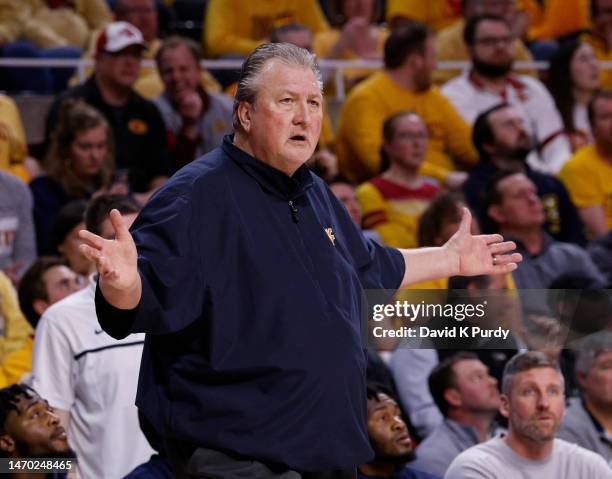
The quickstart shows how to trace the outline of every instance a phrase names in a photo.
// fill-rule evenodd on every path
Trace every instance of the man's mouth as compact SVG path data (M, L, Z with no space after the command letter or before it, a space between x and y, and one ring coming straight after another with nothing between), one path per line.
M54 431L51 436L51 439L56 439L65 440L67 437L65 430L63 427L59 426Z
M402 445L406 446L410 446L413 444L409 435L402 435L395 441Z
M292 141L300 142L304 142L306 141L306 137L303 135L294 135L290 137L291 142Z

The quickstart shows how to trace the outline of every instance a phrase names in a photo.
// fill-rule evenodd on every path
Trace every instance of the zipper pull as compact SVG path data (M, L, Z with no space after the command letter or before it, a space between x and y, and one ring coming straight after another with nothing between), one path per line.
M293 222L297 224L299 221L298 215L298 211L294 204L292 200L289 200L288 203L291 215Z

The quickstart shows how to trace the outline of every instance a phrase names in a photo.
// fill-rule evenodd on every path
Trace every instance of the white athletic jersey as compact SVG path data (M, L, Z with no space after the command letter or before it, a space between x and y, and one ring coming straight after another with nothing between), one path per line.
M33 350L32 384L35 390L54 407L71 412L68 433L69 443L78 455L77 477L88 479L118 479L124 476L139 464L147 461L153 452L139 427L135 401L141 356L144 342L144 334L133 334L121 340L115 340L102 330L96 316L94 299L95 282L92 277L87 288L71 295L48 308L43 315L37 327Z

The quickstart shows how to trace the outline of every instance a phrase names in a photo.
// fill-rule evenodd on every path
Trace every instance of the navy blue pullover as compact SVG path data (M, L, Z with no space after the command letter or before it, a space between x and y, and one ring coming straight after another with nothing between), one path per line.
M119 339L132 332L146 332L136 403L159 432L168 437L205 447L238 453L259 460L284 464L297 470L314 471L348 467L368 461L372 456L366 429L365 359L359 330L362 288L398 288L404 273L404 261L399 251L364 240L346 212L323 182L303 166L291 177L259 161L234 146L230 137L226 137L222 146L180 170L145 206L132 228L139 255L138 266L142 281L142 298L136 310L115 310L97 290L96 305L100 325L112 336Z

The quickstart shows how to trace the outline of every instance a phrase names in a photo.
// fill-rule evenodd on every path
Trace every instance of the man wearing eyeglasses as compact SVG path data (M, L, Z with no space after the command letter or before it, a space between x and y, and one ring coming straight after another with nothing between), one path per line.
M541 82L531 77L512 73L513 60L512 46L514 39L510 26L505 19L490 15L472 17L466 24L464 38L471 62L470 67L460 76L442 86L442 90L467 123L472 124L480 113L503 101L507 102L520 113L528 134L534 138L539 153L530 156L529 161L533 167L547 173L556 174L572 153L568 140L563 134L563 123L550 94Z

